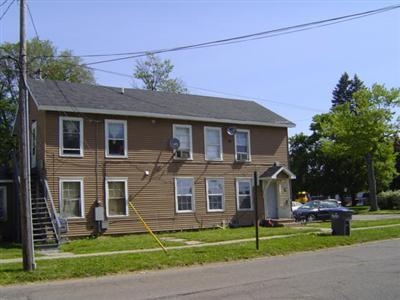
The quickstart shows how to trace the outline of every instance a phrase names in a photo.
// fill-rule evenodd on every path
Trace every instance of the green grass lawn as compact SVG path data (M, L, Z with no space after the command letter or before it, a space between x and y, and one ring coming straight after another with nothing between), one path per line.
M61 246L61 250L65 252L70 252L76 254L103 252L141 249L158 248L159 246L149 234L132 234L134 235L114 236L116 237L105 236L95 239L87 239L73 240L66 243ZM186 245L185 242L193 241L205 243L251 238L255 237L255 231L254 227L241 227L243 228L210 229L195 231L169 232L156 235L166 247L173 246ZM298 233L298 229L285 227L277 227L271 228L259 227L259 237L282 235L286 235ZM305 228L305 231L314 231L317 229L311 228ZM181 239L180 242L175 240Z
M154 252L127 254L120 254L109 256L102 256L79 258L68 258L49 260L37 260L37 269L33 272L23 272L21 263L0 264L0 285L49 280L98 276L144 270L159 269L200 264L247 259L263 256L283 255L301 251L311 251L326 248L387 239L400 238L400 231L398 227L379 228L360 231L353 231L350 236L333 236L329 234L307 233L275 239L260 241L260 250L256 251L254 241L228 245L208 246L197 248L188 248L177 250L169 250L167 254L161 251Z
M21 246L17 244L4 242L1 242L0 245L0 259L7 259L21 257Z

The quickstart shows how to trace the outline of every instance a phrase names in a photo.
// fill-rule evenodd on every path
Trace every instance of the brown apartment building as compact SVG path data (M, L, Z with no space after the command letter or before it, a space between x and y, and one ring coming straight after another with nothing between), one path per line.
M256 170L259 175L259 189L258 205L260 218L291 218L290 195L290 181L294 176L288 169L288 128L294 124L255 102L184 94L173 94L134 89L127 89L45 80L29 80L30 100L31 152L33 206L39 205L35 198L44 199L56 228L61 220L67 220L62 225L67 236L87 236L101 232L105 234L124 234L145 231L136 214L132 211L128 201L134 205L151 228L156 231L206 228L224 225L244 226L254 224L253 174ZM40 226L34 223L34 230Z

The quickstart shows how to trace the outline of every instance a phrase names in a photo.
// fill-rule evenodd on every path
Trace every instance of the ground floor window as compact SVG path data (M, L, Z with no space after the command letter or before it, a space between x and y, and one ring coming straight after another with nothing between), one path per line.
M5 186L0 186L0 221L3 222L7 221L7 190Z
M72 218L79 218L83 217L83 183L83 179L60 179L60 213L63 217Z
M107 216L113 217L114 216L128 216L128 202L127 183L127 179L123 178L108 178L106 181L106 206Z
M221 178L209 178L206 180L207 200L207 210L211 212L219 211L223 211L224 209L224 180Z
M176 178L175 181L175 192L176 208L176 212L180 213L183 212L193 212L194 210L194 201L193 186L194 182L193 178Z
M237 209L240 210L251 210L253 209L252 204L253 203L252 196L252 182L250 178L241 178L236 180L236 185L237 205Z

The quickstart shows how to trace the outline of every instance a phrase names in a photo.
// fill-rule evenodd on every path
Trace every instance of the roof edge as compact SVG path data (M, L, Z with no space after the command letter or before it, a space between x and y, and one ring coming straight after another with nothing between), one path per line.
M277 123L260 122L250 121L244 121L228 119L224 119L206 118L193 116L177 115L155 113L137 112L131 112L115 110L94 109L86 108L79 108L60 106L38 105L37 104L38 110L47 111L58 111L78 113L86 113L105 114L110 115L129 116L142 117L171 119L184 120L200 121L222 123L238 124L247 125L253 125L274 127L285 128L291 128L295 127L295 124L289 121L285 122Z

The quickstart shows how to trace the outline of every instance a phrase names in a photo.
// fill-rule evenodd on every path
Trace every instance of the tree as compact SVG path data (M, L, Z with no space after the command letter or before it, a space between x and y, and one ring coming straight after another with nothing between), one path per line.
M302 133L291 137L289 140L289 160L291 170L295 173L297 178L293 185L294 192L305 190L313 195L333 196L339 194L343 196L348 194L352 195L359 191L363 185L365 176L363 174L362 161L358 160L353 157L348 157L344 155L334 155L322 151L322 146L319 125L319 123L313 123L311 127L313 134L307 136Z
M393 146L395 140L397 127L393 123L393 114L392 109L394 104L399 102L400 89L392 89L388 90L382 85L374 84L371 89L364 88L354 93L352 103L347 102L343 104L334 106L330 113L314 116L314 122L319 125L319 133L322 138L322 149L325 153L336 156L344 156L351 157L355 159L365 159L371 204L371 210L379 210L376 198L377 185L380 189L387 187L396 173L395 166L395 155ZM379 175L376 178L375 173ZM378 177L378 183L375 182Z
M342 75L332 94L333 95L332 102L332 107L346 103L351 103L353 100L353 94L359 90L365 87L363 83L358 77L355 73L353 79L350 79L348 74L346 72L342 74Z
M187 93L187 90L183 83L181 79L175 78L170 78L170 74L174 67L171 63L169 59L163 60L153 54L148 54L146 60L138 60L135 67L134 78L141 80L144 84L142 88L149 90L168 92L175 93Z
M58 52L49 40L42 41L36 38L27 42L27 67L28 77L33 78L40 78L85 83L95 83L94 77L92 72L81 65L81 59L72 55L71 50L66 50ZM2 145L0 153L0 163L9 163L8 155L15 146L16 141L12 135L12 131L16 115L18 99L19 61L18 63L19 51L19 43L5 43L0 45L0 138L2 141Z

